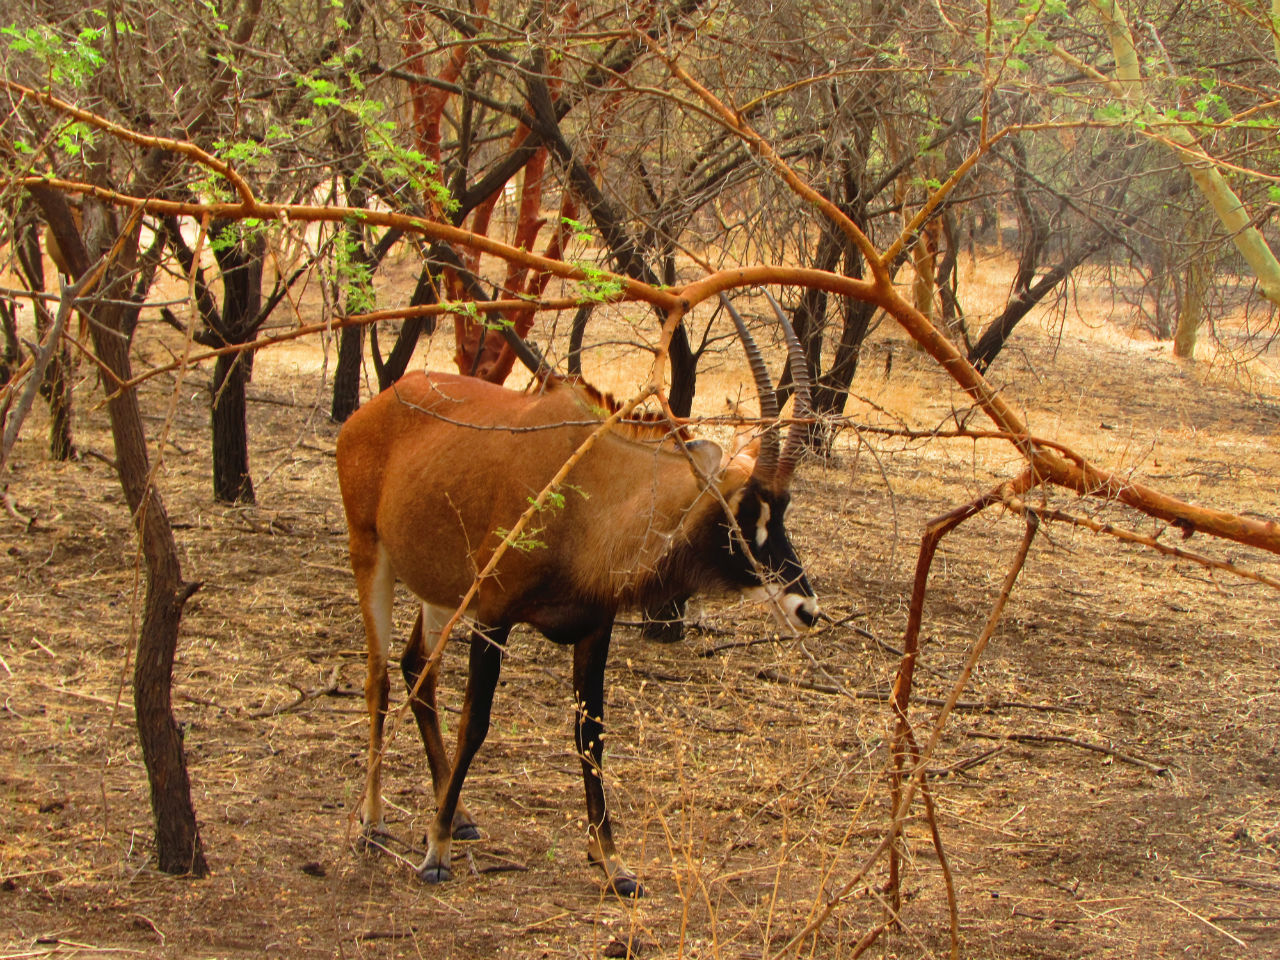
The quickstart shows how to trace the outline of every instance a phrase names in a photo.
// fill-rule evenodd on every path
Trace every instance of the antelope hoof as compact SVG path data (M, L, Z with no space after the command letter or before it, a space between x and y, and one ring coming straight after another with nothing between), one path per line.
M454 813L451 824L451 837L456 840L471 841L480 840L480 833L476 824L468 812L460 804Z
M606 888L622 899L637 899L645 895L645 890L637 878L629 874L618 874L608 879Z
M367 853L375 853L381 851L383 847L382 839L391 837L390 833L383 821L376 825L363 825L357 841L358 848Z
M425 862L416 872L419 879L427 884L434 884L446 882L452 879L452 870L447 864L433 864Z

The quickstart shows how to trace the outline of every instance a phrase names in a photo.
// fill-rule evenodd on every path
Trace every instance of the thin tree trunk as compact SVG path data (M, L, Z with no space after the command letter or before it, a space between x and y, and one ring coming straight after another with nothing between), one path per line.
M247 387L252 371L252 351L220 355L215 363L210 402L214 497L225 503L251 503L255 500L248 455ZM236 224L214 225L213 236L222 240L213 248L221 273L223 290L222 309L205 315L205 322L213 328L211 332L227 344L236 345L251 341L266 318L262 310L262 282L265 242L261 235L238 238Z
M594 304L587 303L579 306L572 321L570 332L568 359L568 369L571 375L578 376L583 376L582 359L582 353L585 337L586 326L594 310Z
M74 458L75 452L71 431L72 417L72 381L69 375L72 359L68 346L63 342L57 345L41 379L40 392L48 404L50 413L49 450L53 460L64 461ZM28 215L18 228L18 237L15 245L21 267L30 289L42 293L47 287L35 219ZM42 339L50 325L48 313L41 305L35 304L37 340Z
M364 338L364 326L344 327L340 334L338 356L334 377L331 419L336 423L344 423L359 406L359 390Z
M184 584L172 528L159 491L151 481L145 431L135 390L110 390L107 405L114 443L116 470L142 546L146 583L142 620L135 653L134 696L136 722L148 776L155 825L158 866L167 873L205 875L208 871L192 802L180 728L173 716L171 698L172 668L183 606L199 584ZM136 232L101 287L105 298L90 309L90 330L95 352L114 381L130 380L129 340L122 334L131 324L130 309L122 304L129 291L124 280L137 253ZM77 278L91 265L89 255L71 219L65 199L50 187L31 187ZM90 249L106 251L115 239L114 218L93 200L86 204L86 236L90 237Z
M336 423L344 423L360 405L360 383L365 335L365 326L343 327L340 334L338 356L334 377L331 419ZM374 262L367 245L365 231L361 224L348 222L343 227L353 263L357 265L367 265ZM352 207L361 208L367 203L368 192L355 169L345 169L343 173L348 202ZM343 309L351 314L353 298L349 292ZM347 142L355 142L354 134L347 133Z
M1062 261L1047 272L1029 288L1017 292L999 316L991 322L970 350L967 359L981 373L985 373L991 363L1004 347L1019 321L1037 304L1063 281L1080 263L1111 242L1112 236L1105 234L1099 234L1087 244L1068 252Z
M530 75L527 81L534 130L566 170L570 184L585 203L619 271L628 276L657 286L660 281L641 253L636 240L627 230L622 215L607 199L586 166L578 159L562 133L547 83L540 76ZM678 416L688 416L696 390L697 359L691 345L683 322L675 331L670 343L671 385L668 398L671 409Z
M434 332L436 321L434 317L414 316L405 320L390 353L384 362L378 349L377 324L370 326L371 352L380 390L385 390L402 377L406 371L420 335L424 332L430 334ZM432 275L430 264L423 266L409 303L410 307L436 303L438 278Z
M212 384L211 413L213 476L214 498L223 503L254 503L255 498L248 457L246 385L247 379L246 352L220 355L216 360Z
M2 328L4 341L3 354L0 358L0 386L7 384L18 367L21 354L16 328L16 322L14 314L7 301L0 302L0 328Z
M1204 305L1213 271L1211 262L1201 249L1192 253L1186 267L1185 283L1178 307L1178 320L1173 342L1174 356L1185 359L1193 359L1199 330L1204 318Z

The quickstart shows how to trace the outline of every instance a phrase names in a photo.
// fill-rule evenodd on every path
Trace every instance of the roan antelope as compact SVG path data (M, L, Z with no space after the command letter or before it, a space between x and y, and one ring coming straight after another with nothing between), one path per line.
M712 589L737 589L772 604L777 617L795 631L813 624L819 607L783 525L803 427L794 424L783 446L775 424L750 451L727 457L714 442L692 439L653 419L619 423L603 435L567 475L559 502L539 515L534 548L508 551L465 613L473 620L468 678L452 764L445 752L436 707L438 660L411 703L427 752L438 806L418 876L431 883L450 879L450 841L480 836L459 795L470 764L486 735L505 642L514 623L530 624L555 642L572 646L577 749L582 759L588 818L588 857L619 896L640 896L643 889L616 853L601 780L605 663L617 610ZM370 719L367 781L361 811L366 838L385 830L380 781L394 582L401 579L423 604L400 663L412 691L428 658L426 637L442 628L517 517L600 423L611 400L588 386L546 375L529 392L515 392L473 378L437 373L409 375L356 411L337 440L337 465L349 532L351 556L368 643L366 698ZM777 402L760 354L735 312L767 421L778 416ZM779 310L788 338L799 413L808 410L808 390L797 343Z

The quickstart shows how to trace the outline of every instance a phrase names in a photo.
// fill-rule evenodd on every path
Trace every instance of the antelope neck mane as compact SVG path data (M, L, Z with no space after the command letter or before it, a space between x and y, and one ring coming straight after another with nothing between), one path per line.
M642 442L659 442L677 437L686 442L694 438L686 425L674 425L660 412L644 409L635 410L612 429L619 435ZM564 376L552 373L541 376L535 389L553 390L558 388L574 391L584 404L606 417L617 412L623 405L613 394L599 389L579 376Z

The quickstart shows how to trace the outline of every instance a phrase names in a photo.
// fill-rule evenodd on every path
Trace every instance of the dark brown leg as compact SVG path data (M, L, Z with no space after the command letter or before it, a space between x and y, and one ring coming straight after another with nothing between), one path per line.
M437 707L437 687L440 669L438 661L424 679L410 702L424 745L433 782L433 793L438 806L453 770L442 739ZM424 609L420 610L408 642L401 658L402 670L409 692L414 690L427 658L427 625L430 628L431 644L448 619L439 617L437 608L426 607L426 616L431 622L424 627ZM451 826L452 838L459 840L479 840L479 833L473 820L463 804L458 803Z
M607 886L620 896L631 898L642 896L644 892L634 873L626 867L617 853L612 835L610 818L606 809L602 778L604 691L604 674L613 624L611 619L600 628L591 632L578 641L574 650L574 688L577 711L575 730L575 743L582 761L588 818L588 855L590 862L604 870Z
M450 857L453 823L463 782L471 762L488 733L493 698L500 672L502 652L510 627L499 627L473 633L471 638L469 676L460 722L456 757L428 837L428 850L425 860L418 870L419 877L426 882L441 882L451 879Z

